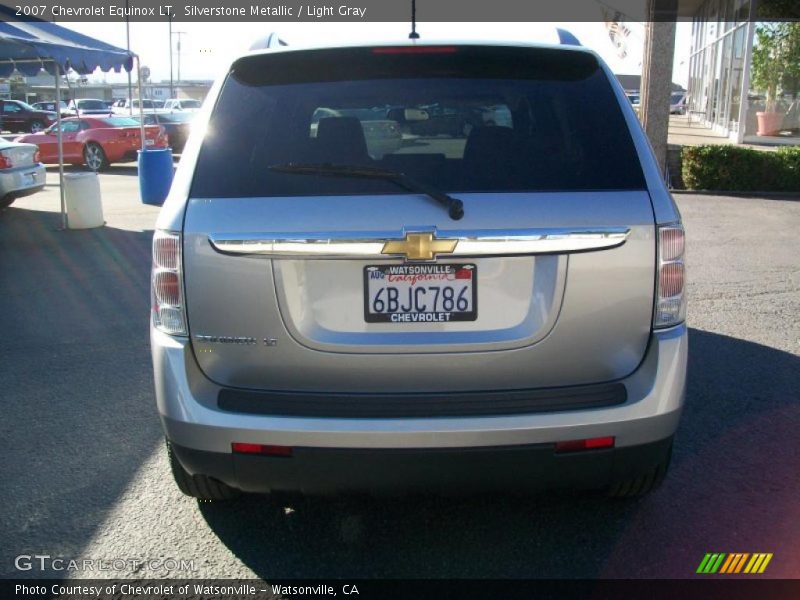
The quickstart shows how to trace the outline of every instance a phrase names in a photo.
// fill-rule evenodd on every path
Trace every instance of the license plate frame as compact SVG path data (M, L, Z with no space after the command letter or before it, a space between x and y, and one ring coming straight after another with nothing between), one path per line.
M478 271L476 263L408 263L404 264L370 264L363 267L363 304L364 318L367 323L401 324L463 322L476 321L478 317ZM371 290L382 282L393 283L388 280L388 275L399 276L413 280L403 279L396 282L403 291L398 290L397 302L399 310L381 312L370 310L374 297ZM452 310L444 310L445 286L453 289ZM433 310L401 310L405 305L410 309L417 309L422 301L427 309L430 298L428 294L434 296ZM459 297L466 301L468 310L457 310L459 306ZM424 293L407 291L420 288L426 288ZM381 301L388 310L388 297ZM469 279L468 292L462 285ZM390 287L398 287L383 285L383 289ZM372 274L381 273L382 277ZM375 286L370 286L371 280ZM453 282L448 287L447 282ZM441 288L436 292L435 287Z

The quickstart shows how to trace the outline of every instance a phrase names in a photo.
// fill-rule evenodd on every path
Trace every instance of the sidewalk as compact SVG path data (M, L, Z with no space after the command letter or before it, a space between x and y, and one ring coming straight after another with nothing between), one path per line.
M734 144L728 137L714 131L697 120L698 116L692 116L688 115L670 115L668 134L668 144L678 146L689 145ZM761 151L774 151L783 146L800 145L800 137L776 136L767 136L761 137L753 135L746 135L743 143L738 145L742 147L746 147Z

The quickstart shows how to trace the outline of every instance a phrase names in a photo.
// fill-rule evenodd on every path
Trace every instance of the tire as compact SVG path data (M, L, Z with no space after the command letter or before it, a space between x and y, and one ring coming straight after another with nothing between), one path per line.
M43 122L38 120L35 120L30 123L30 133L37 133L42 131L46 128L44 123Z
M202 475L190 475L179 462L172 449L171 445L168 440L166 443L170 466L175 481L182 494L204 501L222 501L234 499L240 495L239 491L215 479Z
M89 170L97 172L107 169L109 165L106 155L102 148L99 144L93 142L89 142L84 147L83 153L84 163Z
M647 471L632 477L615 482L606 490L606 494L609 498L618 499L627 499L640 497L644 496L657 489L663 481L669 468L672 452L672 443L670 443L667 450L659 463Z

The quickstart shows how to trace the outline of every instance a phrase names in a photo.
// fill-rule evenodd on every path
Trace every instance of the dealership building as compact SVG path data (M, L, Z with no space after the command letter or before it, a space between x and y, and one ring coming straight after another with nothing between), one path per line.
M749 93L755 23L749 20L754 4L751 0L706 0L699 4L694 14L692 29L692 43L689 67L688 98L689 117L738 143L800 144L800 123L796 111L790 111L784 120L781 135L773 136L757 136L757 112L764 110L764 98Z

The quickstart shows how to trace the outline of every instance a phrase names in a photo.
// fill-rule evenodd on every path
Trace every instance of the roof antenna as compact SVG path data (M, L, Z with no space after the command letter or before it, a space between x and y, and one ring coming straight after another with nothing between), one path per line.
M411 18L412 30L409 35L409 39L415 40L420 38L420 35L416 31L416 0L411 0L412 7Z

